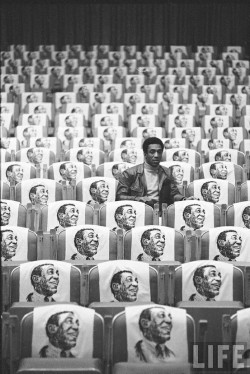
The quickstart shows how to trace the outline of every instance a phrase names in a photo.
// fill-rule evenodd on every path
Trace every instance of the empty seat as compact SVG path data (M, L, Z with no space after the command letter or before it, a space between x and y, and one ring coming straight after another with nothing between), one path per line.
M102 177L90 177L92 178L87 178L77 183L76 188L76 199L79 201L84 201L88 204L93 206L97 203L101 205L107 202L115 201L117 185L117 181L113 178Z

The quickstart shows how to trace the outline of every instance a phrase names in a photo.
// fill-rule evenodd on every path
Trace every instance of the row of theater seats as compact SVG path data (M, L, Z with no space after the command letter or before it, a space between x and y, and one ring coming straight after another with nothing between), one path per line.
M222 140L220 134L212 139L207 138L207 150L198 154L186 138L183 148L170 149L165 140L164 164L169 167L184 196L196 195L201 201L184 201L154 209L139 202L131 201L115 201L118 175L132 164L143 162L142 143L142 132L121 140L122 149L118 151L119 139L96 139L85 136L93 134L92 124L99 114L92 112L84 124L82 113L80 129L85 130L81 145L70 138L67 145L60 144L57 131L53 146L48 152L42 143L33 145L31 136L26 138L27 143L1 152L1 224L3 319L3 336L5 340L4 367L6 373L51 372L141 373L149 370L158 373L196 372L202 367L196 363L204 360L204 373L216 372L223 360L219 344L244 343L237 360L230 348L224 361L223 374L233 372L242 366L246 373L249 369L249 332L248 325L250 309L249 258L250 196L248 139L242 140L240 152L230 139L225 148L215 149L207 154L209 140ZM242 112L223 121L239 126L241 118ZM67 104L60 101L64 94L54 93L53 100L66 108ZM125 117L115 129L128 130ZM54 118L55 129L60 126L60 109ZM208 359L209 344L218 355ZM7 130L6 139L13 140L13 132ZM49 142L53 137L38 136ZM48 131L48 117L43 128ZM107 113L114 122L120 120ZM167 125L170 114L165 112ZM16 143L22 139L20 131ZM156 134L164 139L164 132ZM162 320L162 331L158 326ZM34 133L34 141L39 140ZM21 103L19 95L17 106Z

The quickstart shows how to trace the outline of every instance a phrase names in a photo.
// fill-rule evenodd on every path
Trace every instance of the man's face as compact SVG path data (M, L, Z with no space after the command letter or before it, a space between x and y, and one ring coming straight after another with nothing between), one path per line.
M243 220L245 226L249 229L250 229L250 207L249 205L248 209L244 209Z
M220 106L218 109L218 115L228 115L228 109L224 106Z
M144 241L145 248L143 248L146 254L153 257L159 257L163 254L165 246L165 236L166 235L162 234L161 230L152 230L150 233L150 240L146 239Z
M178 113L183 115L186 114L184 115L190 114L190 108L188 106L184 105L180 106L178 109Z
M215 149L222 148L223 148L223 141L218 139L214 139L213 142Z
M183 115L179 116L177 116L174 121L177 127L186 127L187 125L188 120L187 117L186 117Z
M36 141L36 146L39 147L43 147L49 149L51 145L50 140L51 139L46 138L41 138L39 143L38 141L38 145Z
M77 249L79 252L79 253L88 257L93 257L97 252L99 244L99 237L92 228L88 230L85 230L83 234L83 239L77 239Z
M3 202L1 202L1 226L5 226L9 224L9 222L11 210L7 203Z
M101 125L106 126L112 126L114 125L113 120L110 116L105 116L101 124Z
M187 129L186 132L186 136L184 136L188 141L189 139L189 142L193 143L195 139L195 131L191 129Z
M209 298L213 298L218 295L220 290L221 284L221 273L217 271L217 269L216 268L211 266L212 267L206 267L204 270L204 274L202 279L201 277L201 287L202 293L205 297Z
M199 205L195 205L191 207L191 213L187 213L185 214L185 218L187 221L187 223L191 228L198 229L202 227L203 227L204 222L205 218L205 210Z
M43 266L42 267L42 271L40 279L37 280L37 282L40 286L40 293L46 296L51 296L57 292L57 288L59 283L59 273L58 269L55 268L54 265L45 265Z
M216 164L215 165L216 169L217 170L211 169L211 176L214 178L226 180L228 175L228 173L227 166L222 163L218 163Z
M46 187L44 186L39 186L37 187L36 188L36 193L33 197L35 201L35 203L37 203L41 205L47 205L48 199L48 191Z
M36 125L34 126L39 125L40 125L41 121L41 117L38 115L33 115L28 117L28 123L31 125Z
M242 239L240 235L235 231L230 231L226 233L226 240L220 240L219 243L221 247L219 249L222 255L232 260L239 256L241 251L242 241Z
M22 167L18 165L14 166L13 165L12 172L9 171L7 174L7 175L9 182L13 182L16 184L21 182L23 178L24 172Z
M169 142L171 146L171 148L179 148L180 146L179 140L175 139L170 139L170 142Z
M162 148L160 144L150 144L147 149L146 153L144 153L144 156L145 160L150 166L157 167L161 161L163 152Z
M30 137L37 137L37 129L34 127L30 127L26 129L28 130L26 132L25 130L23 134L25 139L29 138Z
M70 103L72 102L71 97L69 95L66 95L62 96L60 100L61 102L61 104L65 104Z
M172 317L170 313L166 315L166 311L162 308L155 307L151 309L151 320L147 323L149 324L148 329L148 334L150 338L149 340L159 344L162 344L170 340L172 327Z
M103 203L107 201L109 194L109 185L103 181L99 181L97 184L97 187L95 192L95 196L94 200L95 200L100 203Z
M60 223L63 227L67 227L76 226L78 221L79 215L79 210L73 205L68 205L65 209L65 214L61 213L59 219L60 217Z
M105 130L103 133L104 137L106 140L110 141L115 139L117 135L117 129L116 129L113 127L109 127L106 132Z
M34 148L33 151L33 162L34 164L38 164L42 162L43 158L43 149L41 148Z
M204 195L203 197L205 201L211 202L217 204L220 198L221 189L219 185L215 182L210 182L208 185L208 190L203 189Z
M233 141L236 140L237 136L237 129L233 128L228 128L228 138Z
M137 160L137 150L133 148L129 148L127 149L126 162L130 163L135 164Z
M127 231L135 227L136 219L136 212L133 207L129 205L130 206L124 206L123 209L123 214L118 216L117 218L118 220L118 226L126 231Z
M59 326L56 333L54 337L56 344L52 344L56 346L57 346L61 349L66 350L68 350L76 346L77 340L79 333L79 320L75 315L73 312L70 312L59 315Z
M83 150L82 153L79 157L79 161L84 163L88 165L91 165L92 163L93 158L93 154L91 149L85 149L87 150Z
M138 279L132 274L128 272L125 272L121 274L121 280L119 286L117 283L118 287L117 294L118 298L116 298L120 301L128 302L132 302L137 300L138 286Z
M40 105L36 108L35 113L43 114L47 113L46 108L44 106Z
M76 180L77 174L77 168L75 164L71 163L67 164L66 165L66 170L65 168L64 173L63 175L65 179L69 181L74 180Z
M182 167L179 165L177 165L172 167L172 175L177 185L178 183L178 185L182 184L183 179L184 175L184 171Z
M10 144L10 139L8 138L3 138L3 136L0 140L1 147L0 148L7 149L9 148ZM1 127L1 123L0 125Z
M126 140L123 146L123 147L128 148L134 148L135 146L135 145L134 141L130 140Z
M11 259L16 254L17 244L18 243L17 238L13 231L9 230L10 231L3 232L2 235L1 249L2 257L3 257L7 260Z
M33 94L31 96L30 94L27 98L27 103L29 103L38 102L38 98L37 95Z
M146 116L141 116L141 126L144 127L148 127L150 124L150 119Z
M222 151L221 154L221 161L224 161L231 162L231 154L227 151Z
M177 159L178 157L177 161L185 162L188 163L189 161L189 157L188 152L184 151L179 151L178 154Z
M78 118L74 115L69 115L65 118L65 122L66 126L71 127L76 127L78 123Z

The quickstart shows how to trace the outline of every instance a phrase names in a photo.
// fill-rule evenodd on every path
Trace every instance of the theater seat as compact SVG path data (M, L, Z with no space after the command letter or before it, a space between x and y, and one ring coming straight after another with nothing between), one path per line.
M17 373L36 373L40 371L48 373L57 373L61 372L70 373L78 373L82 372L87 374L94 373L102 373L103 357L103 318L92 310L72 304L59 304L53 306L36 308L24 317L21 324L20 359L18 364ZM60 357L60 349L58 349L56 357L46 357L46 355L50 355L50 351L49 347L53 346L48 339L49 332L45 333L45 325L44 321L51 322L50 318L58 319L58 315L64 317L61 323L67 318L67 322L74 327L74 331L78 331L76 339L72 345L74 354L68 350L66 354L70 355L66 359ZM47 326L53 326L53 321ZM38 348L34 351L34 344Z

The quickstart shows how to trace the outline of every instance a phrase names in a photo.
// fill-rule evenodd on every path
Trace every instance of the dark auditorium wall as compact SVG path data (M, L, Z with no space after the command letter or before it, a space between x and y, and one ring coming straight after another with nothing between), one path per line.
M107 3L93 0L87 2L80 0L2 0L1 11L1 49L10 44L28 44L31 49L40 44L57 44L59 47L71 43L87 45L94 44L110 44L114 46L121 44L136 44L140 46L146 44L177 44L196 45L203 44L226 45L243 45L249 48L250 38L250 0L166 0L162 2L149 2L136 0L123 3L116 1Z

